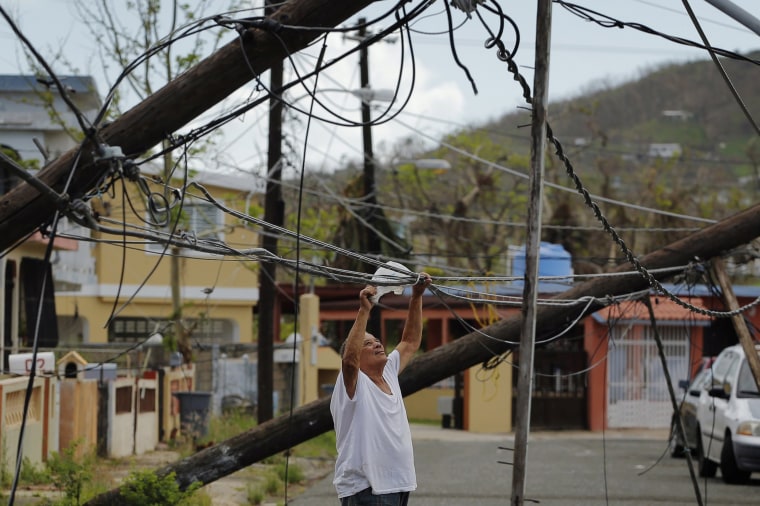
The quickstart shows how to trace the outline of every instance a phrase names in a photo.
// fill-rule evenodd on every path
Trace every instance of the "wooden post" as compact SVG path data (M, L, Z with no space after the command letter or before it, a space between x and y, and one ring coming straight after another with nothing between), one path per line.
M541 226L546 140L546 114L547 110L551 19L551 0L539 0L537 10L534 89L532 104L531 150L530 199L527 228L523 299L522 308L523 319L519 349L517 393L515 419L515 435L511 502L512 506L523 506L524 500L532 393L536 326L536 307L537 301L539 256L541 237Z
M279 341L279 319L275 320L275 306L278 302L276 282L276 262L262 262L259 278L257 372L257 422L262 423L273 418L274 366L273 357L275 341ZM283 162L282 149L282 129L283 105L281 99L283 80L283 65L281 60L272 64L270 70L270 86L268 135L267 174L264 201L264 221L280 228L284 222L285 205L283 200L281 187ZM265 228L261 246L275 256L278 252L277 231ZM267 16L272 16L277 8L273 0L265 0Z
M755 347L755 343L750 333L742 314L737 314L731 317L732 322L740 343L745 353L749 365L759 390L760 388L760 357ZM726 307L729 311L734 311L740 307L737 301L730 282L728 278L723 260L719 257L715 257L711 261L713 273L721 288L722 299Z

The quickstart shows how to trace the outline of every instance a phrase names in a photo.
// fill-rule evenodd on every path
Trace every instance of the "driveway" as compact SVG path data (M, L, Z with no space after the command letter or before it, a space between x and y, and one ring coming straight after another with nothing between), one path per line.
M535 432L531 434L528 450L528 468L525 490L527 499L539 501L541 505L571 506L616 505L632 506L667 505L693 505L697 503L686 460L670 458L667 446L668 431L644 431L626 430L601 433L579 432ZM503 506L511 502L512 467L498 462L512 462L512 453L499 447L513 447L513 435L485 435L427 426L412 426L418 486L409 502L415 506ZM704 505L757 505L760 482L759 474L746 486L727 485L719 478L699 479L699 487ZM334 506L338 503L330 474L289 503L294 505Z

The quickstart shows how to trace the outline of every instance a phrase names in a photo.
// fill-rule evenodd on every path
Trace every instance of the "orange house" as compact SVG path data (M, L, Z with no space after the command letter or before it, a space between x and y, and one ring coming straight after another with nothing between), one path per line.
M655 335L660 339L668 366L671 383L676 386L679 380L689 378L702 360L704 345L704 330L713 320L706 315L695 313L667 298L660 296L651 296L650 300L656 327L652 328L649 309L643 302L628 301L606 307L585 320L584 347L589 357L588 386L588 428L593 431L614 428L668 427L673 409ZM705 301L700 297L684 299L697 307L705 307Z

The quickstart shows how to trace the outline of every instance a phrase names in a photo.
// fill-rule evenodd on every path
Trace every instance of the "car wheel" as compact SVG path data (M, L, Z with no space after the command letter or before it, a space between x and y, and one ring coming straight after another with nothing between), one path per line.
M709 460L705 455L701 435L701 429L698 428L697 446L698 464L699 476L704 477L715 477L717 470L717 464L714 462Z
M670 430L669 443L671 457L676 458L684 457L685 453L684 445L680 443L680 439L678 436L677 422L675 419L671 424Z
M721 472L724 482L731 484L740 484L747 483L750 477L750 472L741 470L738 468L735 457L732 440L730 433L727 432L721 453L721 459L720 466Z

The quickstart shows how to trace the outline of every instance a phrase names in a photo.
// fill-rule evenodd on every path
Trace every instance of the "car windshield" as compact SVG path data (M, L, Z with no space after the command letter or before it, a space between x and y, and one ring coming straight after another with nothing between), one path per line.
M759 395L757 385L750 369L748 362L745 359L742 364L738 380L738 396L749 396L758 397Z
M712 370L707 369L700 372L694 379L689 387L689 390L699 390L704 388L707 382L711 380Z

